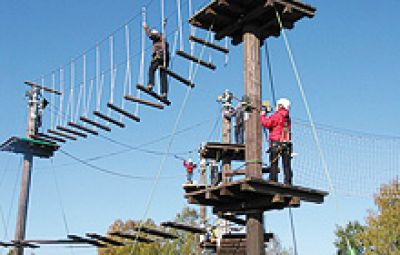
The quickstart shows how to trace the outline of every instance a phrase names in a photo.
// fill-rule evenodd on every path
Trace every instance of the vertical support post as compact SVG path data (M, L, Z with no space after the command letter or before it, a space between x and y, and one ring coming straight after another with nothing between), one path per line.
M246 26L244 30L243 40L244 44L244 85L245 94L249 99L253 107L260 110L261 102L261 86L260 63L260 41L257 35L257 28L252 26ZM245 145L246 151L245 155L246 163L246 177L261 178L262 176L261 162L262 150L262 131L259 116L259 111L254 109L248 115L248 117L245 121L245 129L246 141ZM246 230L247 234L246 243L246 255L265 255L264 240L263 211L256 211L246 215Z
M206 160L202 157L200 155L200 184L206 186L206 169L207 165ZM200 225L205 227L206 219L207 215L206 214L206 206L202 205L200 207Z
M31 179L33 160L33 155L30 153L26 153L24 156L20 193L18 207L18 212L16 226L15 236L15 240L20 241L25 240L26 226L28 208ZM37 88L33 87L29 93L28 116L28 124L27 137L31 137L37 133L38 125L37 127L38 107L39 91ZM24 247L16 247L14 251L14 255L23 255L24 251Z

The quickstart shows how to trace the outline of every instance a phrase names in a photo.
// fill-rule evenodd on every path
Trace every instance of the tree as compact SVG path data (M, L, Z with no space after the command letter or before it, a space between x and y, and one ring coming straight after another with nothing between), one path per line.
M274 255L291 255L292 253L288 250L282 247L282 245L280 240L275 234L274 237L267 243L266 252L267 254Z
M173 240L166 240L142 233L139 236L150 238L157 241L148 244L137 242L136 244L132 243L121 247L112 247L98 250L98 255L134 255L138 254L143 255L152 255L156 254L161 255L189 255L200 254L198 251L199 243L199 239L198 235L172 229L169 233L177 235L179 239ZM116 231L124 233L128 233L133 235L138 232L133 231L135 227L139 226L140 222L131 220L123 221L118 218L109 228L108 233ZM177 214L175 220L177 222L192 225L196 225L198 220L198 213L193 209L186 207L181 211L183 212ZM142 225L151 228L157 228L157 227L153 220L149 219L144 221ZM113 239L124 242L128 242L126 240L113 237Z
M370 211L367 219L367 228L358 236L358 240L364 244L366 255L374 254L385 255L400 255L400 187L399 180L395 180L388 184L382 186L379 193L374 196L375 204L379 209L376 211Z
M357 239L357 235L361 234L364 231L365 227L355 220L354 222L350 222L343 227L339 226L336 226L335 234L337 238L334 244L336 245L338 255L344 255L361 254L363 247L362 243Z

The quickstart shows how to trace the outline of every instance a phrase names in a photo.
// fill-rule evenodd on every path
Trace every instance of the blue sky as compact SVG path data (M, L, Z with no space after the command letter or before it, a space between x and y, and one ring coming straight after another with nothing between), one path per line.
M308 1L318 9L314 19L305 19L298 23L294 30L287 32L315 121L319 123L344 129L398 137L400 121L396 113L400 106L398 99L400 78L400 35L394 26L399 22L396 11L400 6L398 1L388 0L378 5L372 1ZM132 63L132 85L136 84L139 74L140 40L140 9L147 1L47 1L21 1L0 1L0 84L3 94L0 133L1 142L14 135L24 135L26 127L26 106L24 81L37 79L54 71L58 76L60 67L64 65L67 84L70 73L68 63L74 58L76 71L76 85L82 80L82 54L86 49L88 77L93 77L95 63L93 47L100 42L102 72L109 70L109 55L108 36L133 17L139 16L129 23ZM29 214L27 238L58 238L66 235L60 206L60 195L70 232L80 234L92 231L104 233L115 219L139 219L143 217L154 182L119 178L97 172L57 151L54 161L35 159ZM184 157L195 156L198 145L210 137L214 140L219 138L220 130L212 131L220 111L215 99L226 87L240 96L243 92L242 47L231 47L228 65L224 67L224 55L206 50L202 58L211 58L218 66L215 73L200 67L195 78L196 87L192 90L178 125L178 130L194 127L176 136L174 140L165 139L144 148L165 152L171 143L171 151ZM162 177L156 188L147 216L159 221L171 219L186 204L181 187L185 175L180 161L168 156L163 164L163 156L132 150L118 155L91 162L97 166L136 176L155 176L160 168ZM334 226L355 219L363 221L367 209L373 206L369 193L356 197L348 197L338 190L338 197L330 196L324 205L304 204L295 214L299 254L333 254ZM128 128L120 129L115 127L111 133L102 135L132 146L141 145L171 134L186 93L185 87L171 79L170 92L171 106L162 111L140 107L141 124L125 120ZM269 39L277 96L291 98L293 105L293 117L306 120L306 114L287 55L282 38ZM0 223L0 239L12 239L14 235L17 195L13 191L20 175L19 156L2 153L0 157L0 205L8 224L7 236L5 236L4 225ZM62 147L66 152L83 159L99 156L127 149L100 137L91 137L85 140L68 143ZM291 247L287 211L278 211L265 214L267 230L277 233L286 247ZM327 189L326 181L319 182L324 177L318 163L308 163L318 155L309 153L300 165L313 167L300 171L298 180L316 187ZM176 1L166 0L166 12L168 17L167 32L172 47L177 24ZM114 34L115 63L125 63L124 30L119 30ZM149 25L160 27L160 1L152 1L147 11ZM114 99L117 104L121 103L125 65L118 65ZM182 1L185 50L189 52L187 19L188 15L187 1ZM175 57L173 61L173 69L187 77L189 68L186 61ZM55 248L36 250L36 254L70 253L69 249ZM108 99L110 83L106 73L101 109L105 110L105 103ZM357 170L357 163L353 163L359 177L367 180L376 178L373 171ZM269 95L264 64L263 69L263 95ZM75 254L95 254L95 249L87 250L74 250ZM46 110L45 126L49 127L51 111ZM306 152L313 144L309 140L306 146L298 148ZM51 86L51 75L43 77L46 85ZM332 176L338 176L341 169L332 169ZM135 105L126 103L126 109L135 110ZM197 36L205 37L206 33L197 30ZM341 187L350 187L351 183L344 181ZM324 148L333 154L338 152L330 148ZM56 187L54 173L59 187L59 197ZM197 46L195 55L199 55L201 48ZM372 191L378 187L369 187L364 190ZM393 166L400 166L397 158ZM91 111L96 99L92 98ZM338 166L347 166L345 161ZM342 148L340 143L334 149ZM393 147L399 149L398 142Z

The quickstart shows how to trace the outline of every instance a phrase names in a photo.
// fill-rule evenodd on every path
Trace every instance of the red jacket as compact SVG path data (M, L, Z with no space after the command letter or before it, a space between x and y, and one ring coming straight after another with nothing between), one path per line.
M260 115L260 119L263 126L269 130L269 137L270 141L289 141L290 139L291 122L289 116L289 112L288 110L284 108L280 108L280 109L268 117L264 115ZM287 120L287 124L288 132L284 132L285 124Z
M195 163L188 163L186 162L188 161L184 160L183 164L185 167L188 173L192 173L193 171L197 166Z

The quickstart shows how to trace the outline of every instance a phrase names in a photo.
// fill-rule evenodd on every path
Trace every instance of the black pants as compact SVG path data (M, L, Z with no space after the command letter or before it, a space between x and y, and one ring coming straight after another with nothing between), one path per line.
M292 184L292 179L293 175L291 167L291 161L292 145L289 143L271 142L270 148L269 148L270 170L270 180L274 181L278 181L278 174L279 170L278 165L280 156L282 158L282 162L284 173L284 183L287 184Z
M153 58L149 67L148 76L148 84L152 84L153 86L155 83L155 73L159 66L163 66L164 64L164 60L163 56L159 57L153 56ZM168 93L168 86L167 75L164 71L160 70L161 93ZM168 55L165 62L166 66L166 69L169 65L169 59Z
M241 125L235 125L234 128L235 142L238 144L244 144L244 124L239 124Z

